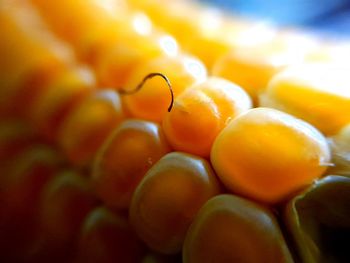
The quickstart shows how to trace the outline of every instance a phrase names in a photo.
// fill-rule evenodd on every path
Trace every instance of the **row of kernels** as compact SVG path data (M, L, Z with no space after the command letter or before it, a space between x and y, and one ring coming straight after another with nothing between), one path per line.
M74 154L74 156L78 156L80 155ZM79 149L79 147L76 147L76 149ZM72 129L70 130L74 130L76 129ZM61 136L64 137L66 136ZM69 138L68 137L68 139L69 139ZM95 146L95 148L96 148L96 147Z
M10 106L10 110L17 107L20 115L28 120L42 135L56 142L61 149L65 152L70 160L77 165L84 166L93 158L94 154L105 139L123 117L119 95L113 91L103 90L93 90L95 83L94 74L77 63L73 55L68 59L64 54L72 52L70 47L52 35L48 29L44 27L44 22L40 20L38 15L31 5L9 5L8 9L3 7L1 17L6 25L13 29L2 32L8 43L13 42L17 45L6 45L1 51L20 65L18 66L10 64L11 75L5 74L3 78L6 82L11 82L11 76L15 75L20 82L13 86L1 85L1 91L12 96L1 96ZM62 53L56 53L56 45L67 52ZM27 67L21 67L21 60L29 61ZM6 68L6 61L1 61L1 65ZM8 112L9 116L15 114L12 110ZM50 37L48 42L45 35ZM23 43L17 46L18 41Z
M306 98L304 109L296 111L290 107L300 107L295 104L284 106L289 103L279 100L276 104L260 102L260 95L265 96L265 91L271 79L279 72L288 66L295 65L297 69L301 63L320 62L333 63L349 71L349 67L345 65L349 55L349 44L345 41L337 43L320 38L305 32L288 29L280 29L261 23L243 23L239 20L227 19L222 12L208 8L199 7L195 4L178 1L165 6L156 1L142 1L139 6L145 9L153 20L180 39L180 42L185 49L187 48L186 41L190 40L195 43L195 47L189 50L200 57L203 61L215 54L214 62L209 64L209 73L226 78L243 87L253 99L255 105L274 107L285 110L312 123L326 134L330 134L330 130L322 127L320 121L315 119L306 112L305 107L312 107L314 99ZM215 27L215 34L213 38L219 41L227 41L228 48L224 54L219 55L215 53L216 49L214 43L207 45L201 35L212 32L211 27ZM325 118L330 121L339 119L339 112L349 111L346 109L336 110L336 103L330 96L324 95L324 101L337 111L328 116L321 112L317 118ZM342 73L338 74L334 68L325 68L331 72L329 75L345 75ZM325 92L331 92L332 87L340 84L332 83ZM307 97L307 90L314 84L308 83L305 89L305 97ZM340 94L338 99L347 101L345 94ZM343 122L335 125L343 126L347 121L346 116ZM317 77L311 72L312 68L306 74ZM298 74L292 77L298 82ZM226 29L237 27L236 31ZM322 73L323 78L328 74ZM336 130L331 133L339 131L339 126ZM334 89L341 90L338 86ZM176 27L179 23L182 27ZM186 32L183 28L189 28ZM322 107L325 103L319 103ZM287 96L291 98L296 96ZM348 81L341 80L345 83Z
M19 106L30 104L37 94L41 92L42 86L49 83L61 73L67 65L71 64L74 60L74 56L71 50L67 46L57 40L44 25L44 24L31 6L23 5L16 2L5 2L0 6L1 17L1 25L0 32L4 41L1 41L0 47L1 61L0 65L1 83L0 98L2 103L1 110L11 113L19 111Z
M57 34L73 44L74 48L85 62L90 64L97 74L98 79L101 84L118 89L123 88L126 80L131 70L141 62L148 59L163 55L167 55L172 56L177 54L177 43L171 36L156 30L147 16L139 12L133 12L125 8L121 7L114 0L106 1L102 3L93 0L89 1L61 1L56 3L43 1L32 1ZM116 5L116 9L112 8L104 7L109 4ZM70 15L71 13L79 13L78 17ZM72 27L75 32L70 32ZM83 55L78 53L83 51ZM71 10L78 10L74 12Z

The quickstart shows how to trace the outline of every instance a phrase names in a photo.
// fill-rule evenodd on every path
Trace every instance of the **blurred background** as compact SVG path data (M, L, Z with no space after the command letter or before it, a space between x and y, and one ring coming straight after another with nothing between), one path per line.
M302 26L313 31L340 36L350 36L350 0L230 0L201 0L206 3L223 8L229 12L244 16L250 17L254 19L261 19L284 26Z

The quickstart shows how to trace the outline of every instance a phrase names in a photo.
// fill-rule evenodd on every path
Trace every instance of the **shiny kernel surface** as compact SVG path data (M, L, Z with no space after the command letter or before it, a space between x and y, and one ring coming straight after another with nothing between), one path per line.
M175 99L174 105L171 112L167 113L163 121L163 127L167 138L174 149L180 151L196 154L203 157L209 157L212 145L219 132L233 119L243 112L251 108L252 101L246 92L238 86L233 83L221 78L215 77L210 77L205 81L194 85L187 89Z
M140 238L152 249L161 253L168 254L175 254L181 251L182 246L187 230L199 208L211 197L219 193L220 189L216 178L208 162L202 158L178 152L173 152L166 155L162 158L150 169L137 188L133 197L129 211L130 220L131 224Z
M350 67L342 64L327 64L321 63L315 64L312 63L288 68L276 75L270 82L266 91L261 97L261 106L272 107L290 113L312 124L328 136L337 133L339 130L350 122L350 74Z
M58 141L60 146L71 161L77 165L82 166L91 165L90 163L94 157L97 151L104 141L116 126L123 120L124 116L120 100L118 94L111 90L104 90L93 92L71 112L58 132Z
M96 193L104 202L109 207L120 209L128 209L132 196L136 188L149 169L163 156L168 153L170 149L161 128L158 124L150 122L138 120L128 120L121 123L112 134L97 154L93 169L92 176Z
M248 200L232 195L224 194L212 198L203 205L190 228L185 241L183 251L183 263L212 262L216 262L220 263L233 262L260 263L292 263L293 261L276 220L272 213L266 208Z
M276 203L281 201L298 190L310 184L324 173L330 161L330 149L324 136L317 130L309 124L283 112L267 108L255 108L241 115L230 123L218 136L215 141L211 153L211 161L215 170L225 186L235 193L238 193L256 200L268 203Z
M207 75L207 72L202 62L199 60L190 56L184 55L178 55L180 56L173 57L163 56L152 60L146 61L134 69L128 81L125 85L125 90L133 89L141 82L144 77L150 73L159 72L165 75L170 80L175 98L182 92L191 86L192 84L204 81ZM122 98L127 109L133 117L144 119L157 122L161 122L165 115L170 104L171 98L169 89L163 78L155 77L146 82L141 90L134 94L122 96Z

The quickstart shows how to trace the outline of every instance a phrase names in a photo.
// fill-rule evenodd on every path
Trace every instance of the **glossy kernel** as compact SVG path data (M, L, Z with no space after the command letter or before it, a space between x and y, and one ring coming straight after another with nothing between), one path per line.
M164 155L170 151L170 149L164 137L161 127L157 124L150 122L138 120L128 120L121 123L106 142L98 153L95 161L92 175L97 195L104 201L106 205L114 208L123 209L128 208L132 195L135 189L148 170Z
M224 263L230 262L243 263L292 263L293 261L277 222L272 213L265 208L257 204L239 197L231 195L219 195L209 200L200 210L189 230L187 234L183 250L183 263L211 262Z
M237 35L234 46L230 52L218 58L212 69L213 75L226 78L236 83L245 89L252 98L256 105L259 101L259 96L266 89L269 82L276 74L287 66L301 63L305 57L316 45L312 38L306 35L298 34L291 32L277 32L275 29L264 26L255 25Z
M175 150L187 152L205 157L209 157L212 144L219 133L230 121L246 110L250 109L251 105L251 100L244 90L227 80L215 77L209 77L206 81L194 85L187 89L176 98L171 112L167 113L163 121L164 130L168 140Z
M269 84L266 92L262 94L261 101L261 106L271 107L282 110L286 112L294 115L312 124L328 136L337 133L339 130L350 122L350 105L350 74L349 76L350 67L340 64L321 64L306 64L288 68L274 77Z
M126 83L125 90L134 89L149 73L158 72L166 76L171 82L175 98L192 84L204 81L206 77L206 70L203 64L198 60L189 56L179 55L180 56L172 57L164 56L151 60L145 62L136 67L131 74L129 79ZM134 117L153 121L157 122L161 122L165 115L170 104L171 98L169 89L163 78L155 77L146 82L141 90L133 94L122 96L127 109Z
M220 192L218 182L208 162L201 158L186 154L177 152L173 152L164 156L151 168L136 189L130 207L130 221L138 236L152 249L161 253L168 254L175 254L180 251L188 228L200 207L211 197Z
M262 202L273 203L279 202L286 198L294 192L310 184L316 179L322 175L330 164L330 151L325 137L311 125L288 114L270 108L256 108L246 112L228 124L218 136L215 141L211 153L211 159L213 166L219 177L228 189L235 192Z
M104 141L118 124L122 121L124 115L118 94L111 90L94 91L87 97L73 110L69 114L58 132L58 142L61 148L63 149L70 161L77 165L84 166L88 165L90 161L92 161L97 151Z

